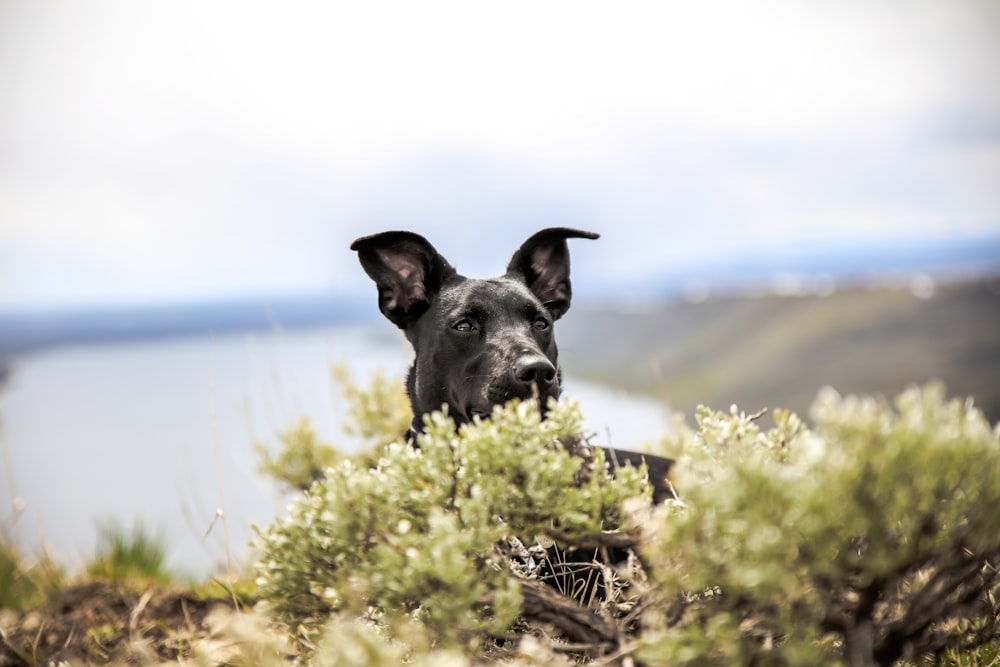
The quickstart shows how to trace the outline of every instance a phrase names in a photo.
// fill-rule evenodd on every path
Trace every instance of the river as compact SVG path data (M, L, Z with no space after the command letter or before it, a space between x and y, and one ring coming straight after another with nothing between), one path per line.
M361 382L378 368L402 378L412 356L403 337L381 326L343 325L336 327L63 346L16 357L10 380L0 396L0 504L0 529L26 553L37 553L44 545L59 562L74 570L94 555L98 523L114 519L127 528L138 522L162 536L168 548L168 564L174 571L196 577L222 570L226 561L226 533L215 512L224 505L230 550L238 563L247 564L253 524L263 525L284 512L290 496L258 473L254 442L277 447L277 434L303 416L311 418L322 440L349 450L356 446L341 431L346 409L329 370L335 364L345 365ZM569 377L565 379L566 395L578 400L598 441L632 448L669 428L668 410L660 403Z

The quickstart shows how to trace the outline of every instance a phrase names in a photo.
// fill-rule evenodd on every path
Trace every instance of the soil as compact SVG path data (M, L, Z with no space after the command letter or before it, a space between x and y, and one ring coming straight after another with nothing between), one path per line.
M142 588L92 581L63 589L43 607L23 612L0 611L0 667L69 663L73 665L106 664L146 664L189 659L193 643L211 632L210 614L231 613L234 609L234 600L197 598L191 591L165 589L157 586Z

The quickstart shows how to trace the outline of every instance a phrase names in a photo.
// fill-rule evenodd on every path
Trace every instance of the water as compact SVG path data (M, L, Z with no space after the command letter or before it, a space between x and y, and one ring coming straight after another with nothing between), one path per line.
M345 409L329 368L342 363L361 381L379 368L401 378L412 356L403 338L381 327L345 326L323 329L71 346L17 358L11 382L0 399L0 447L3 451L0 487L0 525L26 553L36 552L44 543L59 561L77 568L94 554L97 523L113 518L127 527L138 521L160 532L168 547L169 565L181 573L200 576L223 569L226 562L225 531L214 515L224 505L232 554L238 564L248 562L252 525L264 525L284 512L290 496L256 472L255 441L277 446L277 433L290 427L301 415L311 418L322 440L350 450L352 444L341 432ZM565 379L566 394L579 400L597 440L623 447L636 446L668 428L668 413L661 404L570 378Z

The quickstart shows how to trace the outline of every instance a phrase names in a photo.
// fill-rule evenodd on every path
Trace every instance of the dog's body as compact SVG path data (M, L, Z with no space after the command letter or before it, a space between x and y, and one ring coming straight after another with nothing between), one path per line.
M407 379L407 390L414 412L413 431L422 431L424 415L447 405L448 413L459 424L490 415L493 407L515 398L537 398L543 412L549 398L558 397L562 388L553 325L570 307L572 292L569 277L570 262L566 240L570 238L598 239L598 234L565 228L549 228L536 233L517 250L509 263L505 275L491 279L472 279L462 276L421 235L397 230L360 238L352 244L364 269L377 285L380 311L405 333L416 354ZM621 450L607 449L612 465L647 465L657 501L672 495L664 480L672 462L668 459Z

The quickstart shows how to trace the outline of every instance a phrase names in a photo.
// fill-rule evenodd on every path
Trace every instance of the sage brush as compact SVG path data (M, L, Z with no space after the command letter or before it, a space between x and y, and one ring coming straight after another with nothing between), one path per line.
M373 467L362 467L348 459L337 464L290 507L290 514L259 533L258 587L267 612L301 632L315 633L331 615L368 616L386 628L403 615L416 618L434 633L438 644L472 650L488 636L503 637L520 613L521 589L503 545L515 539L533 545L537 537L556 534L562 540L584 539L621 527L625 502L637 498L648 506L650 490L641 470L628 468L609 475L600 449L581 457L583 424L576 403L553 403L544 422L534 402L514 402L495 410L491 419L464 425L458 432L449 416L437 413L429 418L425 434L418 437L416 448L404 443L389 444Z
M1000 434L968 400L948 399L939 384L908 390L894 401L822 391L811 412L812 427L787 411L750 414L699 409L695 429L679 424L656 451L677 460L670 477L678 499L653 507L644 471L626 468L609 475L601 449L589 446L576 404L552 403L546 421L532 402L512 403L457 430L446 414L433 414L415 448L397 441L372 458L341 459L258 538L257 580L263 609L288 626L318 664L536 664L634 661L650 665L863 665L966 664L995 660L1000 634ZM534 559L547 552L538 545L590 548L604 592L594 600L542 584Z

